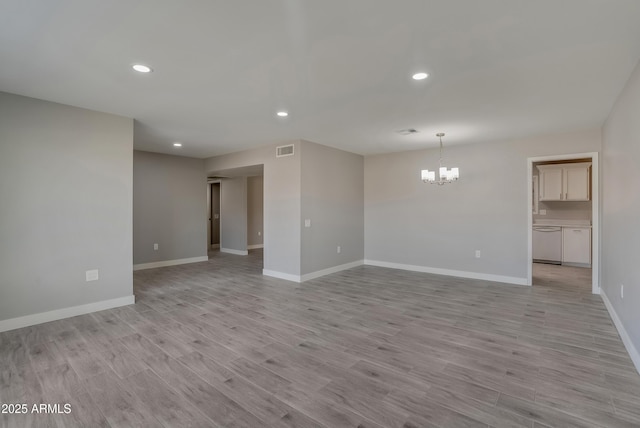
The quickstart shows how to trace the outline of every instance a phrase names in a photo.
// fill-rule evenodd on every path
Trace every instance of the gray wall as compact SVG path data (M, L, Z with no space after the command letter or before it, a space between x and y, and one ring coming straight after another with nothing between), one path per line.
M211 172L241 167L264 164L264 246L264 269L270 271L293 275L300 275L300 160L299 152L301 142L295 141L295 155L276 159L275 155L276 145L209 158L205 162L205 168L207 172Z
M132 173L133 121L126 118L0 92L0 229L0 320L7 319L132 295ZM99 269L100 280L85 283L85 270Z
M221 230L221 242L220 246L221 250L226 250L247 251L247 177L238 177L223 179L220 188L220 204L221 214L220 218Z
M207 256L207 206L206 179L203 160L177 156L139 151L134 151L133 180L134 199L133 208L133 246L134 252L133 261L135 265L153 262L174 260ZM153 243L158 243L159 249L155 252Z
M362 156L302 140L301 149L301 190L302 194L301 205L302 232L301 251L301 273L305 274L364 259L364 160ZM311 228L304 228L304 219L311 219ZM341 246L341 253L337 254L337 246Z
M640 194L638 188L640 178L640 64L635 70L621 94L603 128L603 185L602 272L602 289L611 303L635 347L636 351L640 351L640 274L640 266L637 259L640 254ZM624 284L624 300L620 296L620 284Z
M263 245L263 238L262 234L263 228L263 183L264 181L262 176L247 177L247 245Z
M504 142L458 146L447 146L445 141L444 164L449 167L459 166L461 177L458 182L442 186L423 183L420 178L421 169L434 169L438 164L438 149L431 149L365 157L365 259L370 260L525 279L527 277L528 253L527 189L531 181L527 174L527 157L599 151L601 147L601 130L594 130ZM482 256L476 260L474 252L479 249Z

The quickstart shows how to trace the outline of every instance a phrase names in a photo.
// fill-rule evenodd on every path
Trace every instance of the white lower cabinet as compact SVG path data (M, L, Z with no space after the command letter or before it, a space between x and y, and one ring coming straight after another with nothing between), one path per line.
M590 266L591 264L591 228L587 227L562 227L562 263Z

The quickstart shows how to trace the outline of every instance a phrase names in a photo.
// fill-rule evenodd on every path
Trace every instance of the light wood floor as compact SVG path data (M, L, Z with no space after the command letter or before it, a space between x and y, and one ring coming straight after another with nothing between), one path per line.
M1 426L158 427L320 427L640 427L640 376L636 373L600 298L572 281L556 281L562 276L548 267L535 268L536 287L523 287L365 266L299 284L261 276L261 251L253 251L246 257L218 253L208 262L135 272L137 304L0 334L0 403L71 403L70 415L1 415Z

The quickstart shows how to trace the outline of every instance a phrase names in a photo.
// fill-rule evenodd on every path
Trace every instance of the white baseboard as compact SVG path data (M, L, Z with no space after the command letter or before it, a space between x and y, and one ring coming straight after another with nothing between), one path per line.
M264 248L264 245L262 244L256 244L254 245L248 245L247 248L248 250L255 249L259 249Z
M246 250L239 250L224 248L220 248L220 252L238 255L242 255L244 256L248 255L248 251Z
M397 269L427 273L465 278L499 282L518 285L527 285L527 279L525 278L497 275L464 271L436 268L425 266L412 265L387 262L372 260L365 260L363 264L368 265Z
M135 295L129 296L71 307L45 312L19 317L0 321L0 332L7 331L30 326L85 314L133 304L135 303Z
M300 282L303 282L320 277L330 274L345 270L350 269L354 267L361 266L364 264L364 260L360 260L358 261L352 262L336 266L305 274L300 277Z
M133 271L163 267L172 266L191 263L199 262L208 261L208 256L202 256L200 257L195 257L182 259L178 259L162 261L146 263L133 265Z
M631 359L635 366L636 370L640 373L640 353L633 343L624 326L603 289L601 287L601 291L600 295L621 338L624 345L628 352Z
M210 247L210 249L218 249L220 248L220 244L212 244Z
M282 279L299 283L300 281L300 275L289 274L277 271L275 271L263 269L263 272L262 270L263 275L272 277Z
M263 269L263 275L300 283L327 275L359 266L364 264L363 259L358 261L352 262L328 268L306 274L302 275L297 275L268 270Z

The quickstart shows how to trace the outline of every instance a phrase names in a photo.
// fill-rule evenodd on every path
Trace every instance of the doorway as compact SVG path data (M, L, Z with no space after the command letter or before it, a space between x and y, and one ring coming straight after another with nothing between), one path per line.
M208 183L208 235L208 251L220 248L220 181Z
M529 158L527 172L528 218L528 270L527 285L533 285L534 269L538 283L545 284L572 284L579 278L593 294L599 294L599 254L599 173L597 152L571 154ZM583 180L588 172L589 176L587 195L578 192L584 191L584 186L573 187L578 180ZM549 251L549 246L563 245L561 248ZM534 252L534 242L537 247Z
M237 256L246 256L253 252L252 260L263 259L264 237L264 168L262 164L214 171L209 173L207 188L208 199L207 203L209 215L208 228L209 256L222 261L230 254Z

